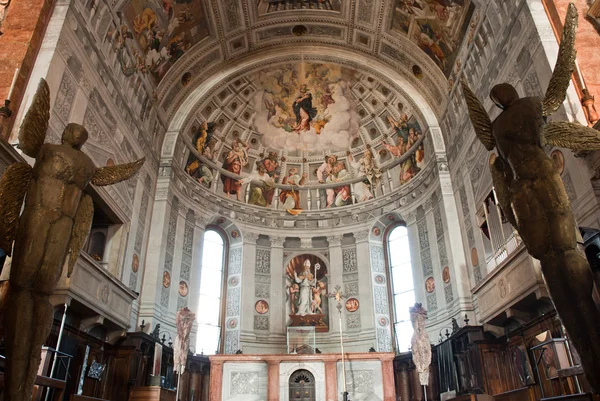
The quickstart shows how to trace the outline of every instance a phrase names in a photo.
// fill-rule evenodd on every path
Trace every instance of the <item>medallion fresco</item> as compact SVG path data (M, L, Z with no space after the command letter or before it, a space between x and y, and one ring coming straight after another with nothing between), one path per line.
M302 254L293 258L286 267L286 310L289 317L287 323L289 327L308 326L315 327L317 332L329 332L329 316L328 305L326 296L327 290L327 268L322 259L315 255L307 254Z
M470 0L396 0L392 20L392 29L406 35L415 43L434 61L447 77L452 73L453 66L459 52L462 41L466 34L475 7Z
M169 68L188 50L195 44L209 35L208 23L206 14L201 0L133 0L124 8L124 15L131 31L126 33L133 37L142 53L136 55L139 65L143 66L144 71L150 73L157 82L164 76Z

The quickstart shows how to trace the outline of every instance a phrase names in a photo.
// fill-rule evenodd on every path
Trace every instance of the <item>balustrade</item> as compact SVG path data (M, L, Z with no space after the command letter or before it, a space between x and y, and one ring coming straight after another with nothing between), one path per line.
M388 195L399 189L403 185L394 183L400 179L390 171L413 157L425 139L427 133L420 137L406 153L381 167L382 173L378 181L369 182L366 176L357 176L348 180L332 183L310 183L303 185L292 185L277 183L268 186L262 181L254 179L247 183L241 192L242 203L251 204L252 188L259 188L263 193L273 191L271 201L266 208L282 210L280 196L283 191L295 192L299 196L301 209L310 211L329 210L365 203ZM203 185L207 190L218 196L225 197L237 201L236 196L226 196L223 192L222 177L232 178L239 182L249 175L238 175L229 171L218 165L213 161L202 155L195 149L189 138L181 136L180 138L191 154L204 165L211 169L213 178L209 186ZM332 196L332 190L336 197L344 187L350 201L345 201L343 206L330 205L327 198ZM357 185L366 185L373 196L366 200L357 199ZM188 175L190 182L195 180Z

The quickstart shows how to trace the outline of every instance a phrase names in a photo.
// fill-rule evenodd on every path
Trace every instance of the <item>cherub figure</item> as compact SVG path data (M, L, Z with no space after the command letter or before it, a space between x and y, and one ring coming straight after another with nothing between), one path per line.
M313 295L313 299L311 307L312 313L315 314L318 312L323 315L323 309L322 311L321 305L322 301L321 296L325 291L325 283L324 283L320 281L318 282L317 282L315 287L313 287L312 291Z
M292 314L296 314L297 308L297 295L296 295L299 291L299 287L297 283L294 283L294 284L286 286L288 290L290 298L291 315Z
M577 9L570 3L556 65L544 100L536 97L519 98L515 88L508 84L501 84L494 87L490 95L495 104L504 111L492 123L483 106L463 81L463 87L471 120L478 138L489 151L497 149L498 155L493 154L490 159L490 167L497 196L506 217L517 230L531 255L540 260L543 274L555 306L574 346L578 351L588 380L596 392L600 389L600 311L593 298L594 282L591 269L584 255L577 248L576 225L568 197L556 166L543 150L542 144L564 147L576 150L600 150L600 135L597 131L576 123L562 122L552 122L545 124L545 118L555 112L564 101L574 67L575 57L575 33L577 25Z
M7 364L4 394L7 401L22 401L31 400L33 387L41 357L40 350L52 327L53 311L49 300L62 274L64 262L70 249L68 265L68 277L70 275L91 227L94 209L91 197L83 192L89 183L99 186L111 185L132 177L143 165L144 159L124 165L96 168L92 160L82 152L81 148L88 138L88 131L79 124L70 123L65 128L60 145L44 144L50 113L50 95L47 83L42 78L32 104L19 131L19 146L25 154L36 160L32 169L27 162L16 163L9 166L0 180L0 247L13 256L8 288L2 313L5 336ZM24 199L24 208L20 214Z

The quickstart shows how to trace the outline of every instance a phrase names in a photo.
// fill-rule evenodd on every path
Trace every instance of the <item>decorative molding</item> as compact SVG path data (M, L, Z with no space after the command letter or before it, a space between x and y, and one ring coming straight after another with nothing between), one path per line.
M328 242L330 247L333 246L341 246L342 240L343 240L343 236L336 235L338 236L328 236L327 239Z
M270 237L271 246L273 247L282 248L285 241L285 237Z

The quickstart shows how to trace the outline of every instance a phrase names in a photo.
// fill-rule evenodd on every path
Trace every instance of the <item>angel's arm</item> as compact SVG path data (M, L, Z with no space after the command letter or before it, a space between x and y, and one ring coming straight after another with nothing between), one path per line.
M27 162L22 162L9 165L0 179L0 248L10 257L12 250L12 244L15 238L18 221L24 199L32 177L32 169Z
M75 264L79 256L81 250L86 241L88 235L91 229L94 210L92 198L86 194L82 199L76 215L70 241L70 245L71 251L68 264L68 270L67 277L71 276Z
M544 116L548 116L554 113L561 106L565 99L567 90L575 67L576 52L575 47L575 39L578 22L578 13L576 8L573 3L569 3L568 9L563 31L556 64L544 98L542 108Z
M511 202L512 197L509 188L512 182L512 172L499 157L498 158L494 153L490 159L490 169L493 183L496 194L501 207L504 214L513 227L517 228L516 218L515 217L512 209Z
M493 150L495 146L495 141L492 134L492 124L489 116L483 105L477 97L471 90L466 82L463 80L461 83L468 109L470 119L474 128L476 135L487 150Z
M19 148L27 155L36 159L45 140L50 114L50 94L47 82L42 78L39 84L31 105L26 114L19 131Z
M110 166L99 168L94 175L91 182L95 185L100 186L112 185L130 178L137 173L145 162L145 157L134 162L120 165Z

